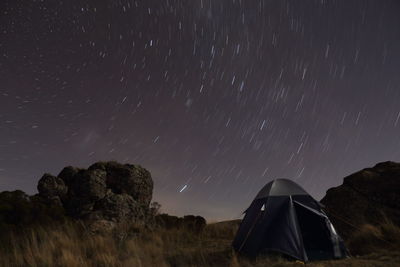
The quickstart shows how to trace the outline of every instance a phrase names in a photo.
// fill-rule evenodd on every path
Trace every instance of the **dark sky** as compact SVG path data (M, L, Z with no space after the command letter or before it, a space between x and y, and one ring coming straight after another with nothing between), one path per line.
M275 178L291 178L320 200L328 188L341 184L343 176L385 160L400 161L400 1L276 0L272 1L240 0L144 0L140 1L116 0L93 0L39 1L3 0L0 4L0 191L21 189L31 194L36 192L36 182L45 171L56 175L66 165L85 167L98 160L114 160L140 164L152 172L155 183L154 199L161 203L164 211L175 214L200 214L211 220L237 218L263 185Z

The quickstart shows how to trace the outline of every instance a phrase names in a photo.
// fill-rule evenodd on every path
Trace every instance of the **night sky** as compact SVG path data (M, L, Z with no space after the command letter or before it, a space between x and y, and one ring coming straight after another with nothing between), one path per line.
M297 182L317 199L322 198L328 188L341 184L343 176L385 160L400 161L400 1L304 0L283 1L229 0L108 0L29 1L1 0L0 9L0 191L21 189L30 194L35 193L38 179L46 172L57 174L67 165L86 167L97 161L113 160L139 164L151 171L155 182L154 199L162 204L162 211L178 215L199 214L211 220L238 218L264 184L276 178L290 178Z

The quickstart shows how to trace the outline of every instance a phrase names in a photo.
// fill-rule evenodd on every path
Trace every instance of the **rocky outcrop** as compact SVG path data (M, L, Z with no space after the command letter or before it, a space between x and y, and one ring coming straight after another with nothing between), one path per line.
M74 218L81 219L87 222L94 228L113 228L118 224L127 222L132 223L141 223L149 212L149 205L152 198L153 184L150 172L138 165L124 164L120 164L116 162L99 162L94 164L87 169L80 169L69 166L63 169L57 177L47 174L42 177L38 184L39 197L49 204L62 206L65 210L66 214Z
M378 164L372 168L368 168L355 173L345 178L342 185L328 190L325 197L321 201L337 230L345 239L351 236L353 232L365 224L378 225L385 223L386 221L390 221L400 226L400 163L390 162L384 162Z

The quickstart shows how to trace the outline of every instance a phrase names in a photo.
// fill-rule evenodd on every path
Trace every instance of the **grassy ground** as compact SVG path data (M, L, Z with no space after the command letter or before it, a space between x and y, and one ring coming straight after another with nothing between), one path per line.
M157 229L153 230L136 229L126 236L116 236L111 234L97 235L88 234L83 227L69 224L53 228L30 230L23 234L16 234L0 244L0 266L155 266L159 267L170 266L222 266L239 267L272 266L301 266L305 264L299 262L289 261L278 256L272 256L251 261L237 257L230 247L231 243L239 223L235 221L208 225L202 234L195 234L189 231L176 229L170 230ZM391 251L380 250L379 252L344 260L306 263L309 266L400 266L400 253L394 245ZM354 245L360 247L364 246L371 250L374 245L381 245L381 239L385 239L387 234L394 237L399 233L398 228L394 227L393 229L364 229L353 241ZM383 231L393 231L388 234Z

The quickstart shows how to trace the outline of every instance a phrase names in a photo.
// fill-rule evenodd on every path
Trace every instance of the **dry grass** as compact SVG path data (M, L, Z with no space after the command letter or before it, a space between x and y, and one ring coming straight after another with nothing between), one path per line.
M159 230L140 229L140 234L134 234L121 238L117 238L111 234L97 235L89 235L82 226L68 224L50 229L39 229L28 231L23 234L13 235L10 239L1 243L0 252L0 266L155 266L159 267L174 266L219 266L242 267L267 266L304 266L303 263L288 261L278 256L272 256L251 261L237 257L230 247L231 242L238 226L238 222L229 222L208 225L202 234L195 234L189 231L176 229L170 230L157 229ZM400 252L384 253L379 253L366 256L338 261L316 262L306 264L310 266L400 266ZM360 242L357 246L363 245L369 238L377 235L387 237L392 236L400 229L393 225L387 225L378 230L368 226L352 242Z
M347 243L349 249L353 255L365 255L373 253L380 253L388 251L393 251L400 250L400 228L391 222L386 220L382 224L378 226L374 226L369 224L363 226L351 236Z

